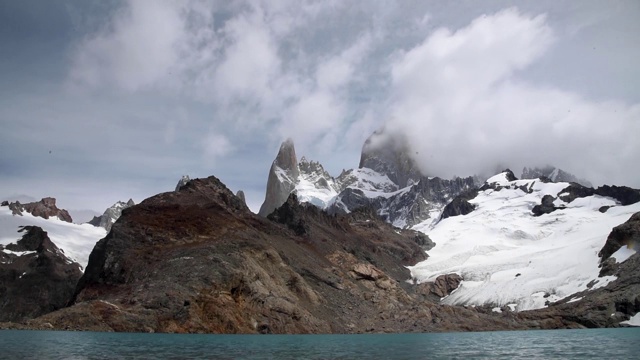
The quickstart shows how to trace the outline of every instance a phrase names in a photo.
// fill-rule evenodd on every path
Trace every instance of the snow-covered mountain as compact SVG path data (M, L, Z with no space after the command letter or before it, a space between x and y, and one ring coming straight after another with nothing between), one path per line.
M112 226L117 220L121 215L123 210L130 207L135 205L134 201L130 198L127 202L119 201L114 204L110 207L106 209L102 216L95 216L88 224L103 228L108 232L109 232Z
M622 187L606 187L591 189L564 182L546 182L540 179L516 180L512 173L505 172L489 178L483 187L467 200L473 210L465 215L451 216L436 223L426 221L413 227L429 236L437 244L429 253L428 259L411 267L412 274L418 282L434 281L439 275L455 273L461 275L463 280L459 288L442 301L448 304L487 305L499 308L509 305L512 309L521 310L541 308L549 301L553 302L583 290L601 288L613 280L615 276L599 276L600 253L612 228L623 223L635 213L640 211L640 191ZM612 255L619 262L624 261L636 251L625 246Z
M613 228L623 223L640 210L640 191L624 187L606 186L595 189L580 184L590 184L563 170L553 167L523 169L525 179L519 180L508 170L481 182L477 176L447 180L422 175L411 158L409 150L376 132L364 144L359 168L344 171L335 179L317 162L302 158L298 163L293 142L289 139L283 143L270 171L265 200L260 213L264 217L285 201L291 192L295 192L299 201L312 204L331 213L348 213L359 207L371 207L386 221L398 227L417 230L427 235L437 245L428 252L429 259L410 268L417 283L432 282L442 275L458 273L463 279L460 287L442 301L447 304L492 306L498 310L507 306L514 310L536 309L581 291L605 286L617 278L610 274L600 275L601 259L598 255ZM623 247L612 256L619 262L626 260L635 251Z
M79 263L83 268L87 265L89 256L96 242L107 235L106 229L100 227L96 227L89 224L76 224L62 220L54 216L47 219L25 212L20 215L14 215L9 206L0 206L0 245L7 245L11 243L15 243L23 236L18 232L22 226L38 226L48 233L49 239L72 260Z
M398 227L406 228L428 219L437 219L445 205L457 195L474 187L474 177L458 178L451 180L422 176L407 153L407 149L395 144L391 144L379 139L381 133L375 132L364 144L359 168L344 171L336 178L332 177L319 162L307 160L304 156L298 163L293 142L289 139L283 142L269 172L265 200L258 214L265 216L284 203L291 192L295 192L299 201L312 204L331 213L347 213L359 207L372 207L384 219Z

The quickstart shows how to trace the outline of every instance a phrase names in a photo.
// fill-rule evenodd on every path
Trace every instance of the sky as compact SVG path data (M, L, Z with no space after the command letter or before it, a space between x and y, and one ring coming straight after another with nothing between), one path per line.
M118 200L140 201L159 192L171 191L182 175L219 177L232 191L244 190L249 206L256 212L264 198L268 170L283 139L293 138L298 156L320 161L332 175L357 166L364 141L374 131L384 126L387 135L407 140L417 163L425 174L447 178L489 173L500 167L511 167L518 176L523 166L556 165L596 184L618 184L640 188L640 65L640 1L337 1L261 0L252 1L160 0L0 1L0 199L57 197L59 207L74 210L89 209L99 213Z

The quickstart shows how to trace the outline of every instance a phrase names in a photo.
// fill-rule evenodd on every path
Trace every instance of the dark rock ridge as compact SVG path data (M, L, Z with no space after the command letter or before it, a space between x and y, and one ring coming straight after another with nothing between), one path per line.
M281 145L275 160L273 162L269 171L265 199L260 209L258 214L265 217L286 201L291 192L295 188L296 182L300 172L293 142L291 139L286 139Z
M554 205L555 198L552 196L547 194L543 196L541 200L541 204L536 205L532 208L532 212L534 216L540 216L544 214L548 214L558 209L559 208Z
M21 321L39 316L64 307L71 299L74 293L75 287L82 274L79 264L71 261L49 238L46 232L39 227L33 226L25 226L19 230L24 233L21 239L14 243L4 246L0 245L0 300L0 321Z
M91 220L88 223L94 226L104 228L107 232L111 230L112 225L116 222L121 215L123 210L135 205L134 201L130 198L126 203L121 201L116 202L116 203L107 209L105 211L102 216L96 216Z
M605 185L595 189L586 187L576 183L574 183L561 191L559 198L566 202L570 202L578 198L596 195L607 197L610 197L618 201L622 206L630 205L640 201L640 190L631 188L624 186L613 186Z
M604 185L596 189L588 188L576 183L572 183L559 193L558 198L563 201L569 203L576 199L596 195L613 198L623 206L630 205L640 201L640 190L634 189L624 186L612 186ZM563 206L555 206L553 202L557 199L550 195L546 195L541 199L541 204L534 206L532 212L534 216L539 216L553 212L559 209L563 209ZM606 212L610 207L600 207L600 212Z
M544 167L538 168L540 167L529 168L525 167L522 172L521 179L527 179L546 178L553 182L571 182L580 184L586 187L593 187L593 185L587 180L579 178L574 175L556 167L548 165Z
M57 208L56 203L56 199L51 197L46 197L37 202L22 204L18 201L11 203L4 201L1 206L7 206L11 209L13 214L22 216L24 211L30 213L34 216L41 217L48 220L51 217L57 217L61 220L71 223L72 219L67 210Z

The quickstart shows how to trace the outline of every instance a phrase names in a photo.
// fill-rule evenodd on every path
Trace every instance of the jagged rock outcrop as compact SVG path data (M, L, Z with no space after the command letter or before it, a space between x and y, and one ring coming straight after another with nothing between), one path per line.
M529 168L525 167L522 172L521 179L527 179L546 178L553 182L564 182L577 183L582 185L586 187L592 187L593 185L587 180L579 178L574 175L556 167L548 165L544 167L538 168L540 167Z
M586 197L594 195L609 197L614 199L624 206L633 204L640 201L640 190L624 186L613 186L605 185L595 189L586 187L576 183L572 183L560 193L559 198L564 201L569 203L578 198Z
M109 232L112 226L118 219L121 215L122 211L135 205L135 202L130 198L126 203L121 201L116 202L116 203L107 209L105 211L102 216L96 216L90 221L88 223L97 227L102 227Z
M373 133L365 142L362 149L359 168L368 168L386 176L401 188L403 188L419 181L422 175L418 167L412 157L408 146L408 142L400 135L391 134L383 128Z
M180 190L181 187L185 185L190 181L190 177L187 175L183 175L179 181L178 182L175 189L176 192Z
M18 201L11 203L5 200L1 206L7 206L11 209L13 214L22 216L23 211L30 213L34 216L41 217L48 220L51 217L57 217L61 220L71 223L72 219L67 210L57 208L56 203L56 199L51 197L46 197L37 202L22 204Z
M277 155L269 171L265 199L260 209L258 214L265 217L286 201L289 195L296 185L300 172L294 146L292 139L288 139L281 144Z
M0 245L0 321L22 321L36 317L64 307L72 298L77 283L82 274L79 264L71 261L49 238L46 232L39 227L33 226L25 226L19 231L24 233L21 239L14 243L4 246Z
M433 282L428 282L422 283L418 285L418 290L422 295L435 302L439 301L441 298L445 297L458 288L460 284L463 279L460 275L454 273L452 274L447 274L438 276Z

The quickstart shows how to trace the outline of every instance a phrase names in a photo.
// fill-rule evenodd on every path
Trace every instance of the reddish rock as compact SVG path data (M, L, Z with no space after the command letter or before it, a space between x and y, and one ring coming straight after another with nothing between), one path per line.
M37 202L22 204L18 202L8 204L9 207L14 215L22 215L23 210L30 213L34 216L41 217L45 219L55 216L64 221L71 223L72 219L67 210L57 208L56 203L56 199L51 197L46 197Z

